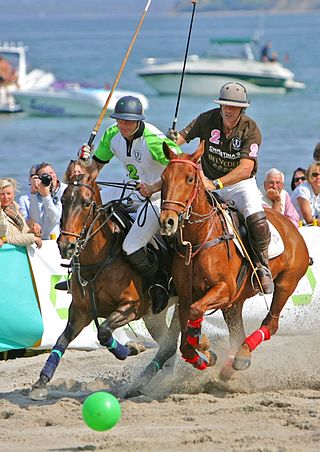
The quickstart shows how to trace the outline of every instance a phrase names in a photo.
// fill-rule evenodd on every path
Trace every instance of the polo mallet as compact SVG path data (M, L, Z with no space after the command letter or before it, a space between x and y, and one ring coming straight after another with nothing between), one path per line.
M124 58L121 66L107 98L103 108L94 128L91 133L90 137L88 141L88 145L91 146L95 138L100 127L107 110L110 100L117 85L132 49L148 10L152 0L148 0L143 13L140 20L133 37Z
M187 42L184 59L183 67L181 75L180 84L177 101L176 106L172 128L175 132L177 120L180 101L183 84L184 78L187 59L190 41L193 23L195 11L197 0L191 0L193 4L193 6L191 18L188 35Z

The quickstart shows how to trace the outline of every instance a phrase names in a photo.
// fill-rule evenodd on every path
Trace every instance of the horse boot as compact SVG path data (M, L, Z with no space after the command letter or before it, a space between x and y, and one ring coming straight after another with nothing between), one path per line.
M258 260L256 263L257 267L256 271L264 293L267 294L271 294L274 290L274 285L271 272L269 268L268 249L271 239L271 235L265 212L261 211L247 217L246 221L248 229L250 242Z
M169 296L167 288L168 283L165 272L162 271L159 267L159 260L157 256L153 251L146 247L144 247L126 256L127 259L130 263L140 274L142 276L148 290L148 292L152 302L152 312L155 314L159 314L167 305L169 300Z

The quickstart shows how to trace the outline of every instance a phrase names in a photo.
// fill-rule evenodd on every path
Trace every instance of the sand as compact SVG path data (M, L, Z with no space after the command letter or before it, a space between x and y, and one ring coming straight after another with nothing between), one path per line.
M28 399L28 388L35 382L48 354L0 362L0 452L41 451L176 451L320 451L320 333L312 329L308 334L278 335L255 351L251 368L243 372L237 372L228 383L219 380L218 374L227 346L227 338L209 337L219 355L218 365L203 372L198 371L185 362L177 355L174 366L169 366L159 373L145 390L145 395L128 400L121 398L121 394L127 385L155 355L155 349L149 349L141 355L129 358L124 362L117 361L107 350L101 349L89 352L69 349L63 358L49 387L49 399L39 402ZM96 432L88 428L82 419L81 410L84 399L92 392L104 389L120 396L122 418L113 429L103 432Z

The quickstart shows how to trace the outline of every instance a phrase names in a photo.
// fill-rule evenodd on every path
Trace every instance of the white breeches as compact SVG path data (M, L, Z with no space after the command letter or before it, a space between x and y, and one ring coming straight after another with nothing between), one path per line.
M146 201L135 192L131 190L127 190L125 196L132 193L131 197L134 202L134 206L137 207L137 212L135 215L135 220L123 243L122 248L124 252L128 255L133 253L141 248L146 246L152 238L152 236L158 232L160 228L159 221L161 196L160 198L160 192L152 196L152 205L148 204L147 208L145 207ZM122 188L107 187L106 189L101 190L102 203L106 203L115 199L119 199L122 193ZM147 209L147 211L140 214L143 209Z
M252 178L236 183L230 186L227 186L217 191L220 196L227 202L233 201L236 208L241 212L245 219L249 216L260 211L264 211L262 200L262 195L257 185L256 180L253 176Z

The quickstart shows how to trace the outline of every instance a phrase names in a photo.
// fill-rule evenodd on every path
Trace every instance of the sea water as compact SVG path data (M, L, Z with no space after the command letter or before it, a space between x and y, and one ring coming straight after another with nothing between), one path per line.
M282 95L262 95L251 97L251 105L247 113L256 120L262 130L263 140L259 158L258 181L261 185L265 171L274 166L285 172L287 188L294 169L299 166L306 167L311 163L314 146L320 139L320 55L317 44L320 40L319 13L265 15L262 23L260 14L213 14L196 14L192 32L189 54L201 54L208 50L210 38L225 36L252 36L257 30L263 33L263 42L271 40L282 61L287 54L289 58L287 66L294 71L297 80L306 83L306 89ZM141 0L137 3L137 13L129 16L113 16L90 9L88 1L88 17L78 14L64 15L63 10L29 14L21 14L0 17L0 40L21 41L30 48L27 55L29 68L40 68L54 73L57 79L90 83L100 86L113 84L142 14L145 3ZM33 117L22 113L0 116L0 177L15 177L21 185L21 193L28 189L28 171L33 164L43 161L50 161L61 179L70 159L75 158L79 147L88 140L98 118L73 118ZM178 16L150 14L146 17L119 82L118 88L140 91L148 96L150 106L146 114L147 120L165 131L172 125L178 96L158 96L135 73L141 66L145 57L183 58L185 50L190 18L188 14ZM212 93L212 97L189 97L182 91L178 115L177 129L182 128L200 112L205 111L217 105L212 102L218 93ZM117 161L103 169L100 180L119 179L124 174ZM96 147L107 124L104 120L95 141ZM195 143L183 147L188 153L196 147Z

